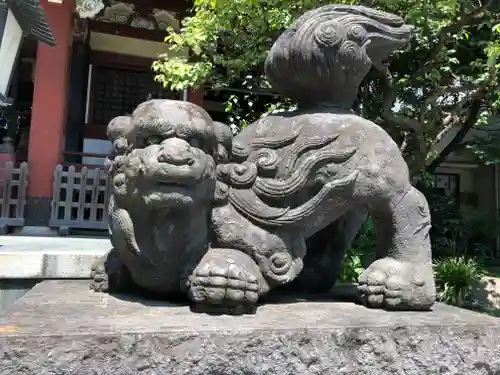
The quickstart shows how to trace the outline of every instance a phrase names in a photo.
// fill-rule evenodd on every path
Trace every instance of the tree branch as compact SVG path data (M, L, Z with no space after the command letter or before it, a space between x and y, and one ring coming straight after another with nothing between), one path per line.
M480 107L489 86L494 82L496 71L490 68L490 73L488 78L481 84L479 88L473 90L463 99L459 102L454 104L454 109L447 113L443 111L446 116L443 120L443 124L444 128L439 132L432 145L437 145L449 132L453 130L464 116L460 114L464 112L464 108L470 108L472 111L474 103L479 102ZM470 129L475 125L475 123L468 129L464 129L465 133L462 135L462 130L457 133L452 142L456 140L453 146L457 146ZM466 122L469 121L471 112L470 110ZM477 122L479 112L475 116ZM443 151L444 153L447 147ZM456 138L461 136L461 138Z
M478 118L481 108L483 102L481 97L475 97L470 107L470 109L466 119L463 125L452 140L446 145L441 153L425 168L428 173L433 173L438 166L448 157L450 153L454 151L469 131L474 127L477 122ZM454 123L447 125L450 126ZM456 126L456 122L454 125Z
M423 137L418 134L410 131L405 133L406 134L402 144L400 148L403 156L408 166L412 180L416 182L422 170L425 166L425 142Z
M401 126L405 130L410 130L417 133L421 133L422 129L422 124L416 120L402 115L397 115L393 113L392 109L394 105L396 91L393 83L393 79L391 73L386 65L379 65L374 67L381 73L382 81L382 85L384 88L382 116L389 123L396 126Z
M434 141L433 142L432 146L434 146L438 144L445 138L447 134L455 128L460 121L461 117L455 114L449 113L448 113L443 122L444 127L443 128L437 135Z

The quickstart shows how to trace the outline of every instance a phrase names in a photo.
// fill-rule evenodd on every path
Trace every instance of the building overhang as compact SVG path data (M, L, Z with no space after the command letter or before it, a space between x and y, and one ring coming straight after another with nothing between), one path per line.
M0 0L0 107L11 105L12 101L8 96L13 74L15 70L22 41L24 37L30 37L54 47L56 41L49 26L45 12L41 6L40 0Z
M56 41L49 26L45 12L40 3L40 0L4 0L10 10L13 14L24 32L25 36L31 36L41 42L52 46L56 46Z

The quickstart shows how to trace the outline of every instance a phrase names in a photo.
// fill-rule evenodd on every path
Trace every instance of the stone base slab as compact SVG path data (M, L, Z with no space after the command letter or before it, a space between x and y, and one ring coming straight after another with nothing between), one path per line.
M17 300L23 296L37 284L40 280L32 279L22 279L4 280L0 279L0 315L7 309Z
M343 374L416 374L498 374L500 370L500 319L439 304L430 312L411 312L401 313L370 310L354 304L329 301L284 301L259 307L255 315L237 316L194 314L186 306L92 293L85 281L45 281L38 285L14 304L6 315L0 319L0 375L86 374L147 375L215 375L270 374L274 375Z

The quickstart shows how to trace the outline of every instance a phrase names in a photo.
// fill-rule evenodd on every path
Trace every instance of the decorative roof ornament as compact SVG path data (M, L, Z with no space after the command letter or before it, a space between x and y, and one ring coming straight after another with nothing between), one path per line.
M99 21L122 24L126 24L130 21L128 20L135 15L135 6L132 4L128 4L119 2L111 5L107 6L102 15L96 18Z
M156 20L157 25L159 30L167 30L170 25L175 31L179 31L181 24L178 15L170 11L163 9L153 9L153 16Z
M103 0L76 0L76 12L79 14L80 18L93 18L103 10L105 6Z
M142 29L166 31L170 25L177 31L180 29L180 21L177 13L164 9L153 8L147 14L138 12L136 8L135 4L117 0L76 0L76 10L80 18L89 18L108 23L127 25L131 27Z

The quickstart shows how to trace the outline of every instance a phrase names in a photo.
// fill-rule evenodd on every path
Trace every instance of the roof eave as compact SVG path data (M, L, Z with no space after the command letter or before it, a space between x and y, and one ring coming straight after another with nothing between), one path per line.
M24 33L33 37L41 42L52 46L56 46L56 41L49 24L44 10L41 5L39 0L5 0L16 19L19 23Z

